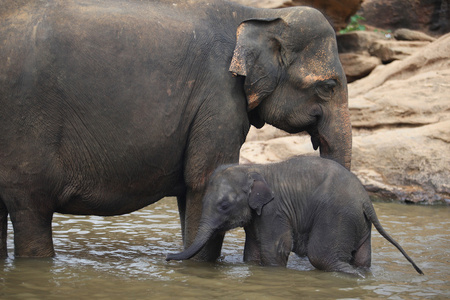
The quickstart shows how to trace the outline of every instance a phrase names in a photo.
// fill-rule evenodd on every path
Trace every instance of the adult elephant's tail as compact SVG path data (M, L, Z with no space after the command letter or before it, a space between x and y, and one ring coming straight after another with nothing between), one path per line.
M397 248L412 265L419 274L424 275L423 271L420 269L405 251L384 229L379 221L379 220L374 209L374 208L370 202L365 202L363 205L363 209L366 216L371 222L380 234L387 240Z

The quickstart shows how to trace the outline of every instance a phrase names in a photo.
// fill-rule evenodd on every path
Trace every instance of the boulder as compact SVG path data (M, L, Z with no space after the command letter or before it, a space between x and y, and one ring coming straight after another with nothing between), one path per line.
M424 125L433 124L449 118L450 104L450 69L445 70L433 70L426 72L420 72L414 76L389 80L377 87L360 94L357 96L351 96L350 101L351 122L354 129L367 129L404 127L408 127L412 128ZM358 82L354 82L349 87L349 91L354 95L354 89ZM374 78L377 74L368 76Z
M422 32L408 29L404 28L401 28L394 31L394 36L396 40L411 41L425 41L432 42L436 40L436 38L430 36Z
M405 28L422 31L429 34L436 35L444 34L450 31L449 21L450 17L449 9L450 9L448 0L365 0L356 14L365 17L364 23L379 28L394 30L400 28Z
M349 104L352 125L354 129L353 163L352 168L369 191L381 197L388 197L398 201L427 203L446 202L450 204L450 96L450 34L447 34L405 59L383 66L379 66L367 77L349 84Z
M443 121L424 126L386 128L375 131L371 134L364 134L356 135L353 141L353 154L352 169L370 193L380 198L411 203L424 203L429 204L443 202L450 204L450 120ZM450 86L446 91L450 92Z
M450 69L450 61L449 57L450 51L450 34L446 34L434 42L416 52L411 56L399 61L395 61L388 65L380 65L371 73L369 77L364 78L354 83L351 89L349 89L349 98L352 99L377 87L390 80L405 78L410 77L420 72L424 72Z
M281 7L286 3L284 2L289 2L289 0L230 0L230 1L238 3L242 5L253 7L266 8L277 8Z
M429 44L429 42L425 41L408 41L386 40L375 40L372 44L369 50L370 55L378 57L384 63L389 63L395 60L400 60L405 58L409 56L421 48Z
M372 56L368 54L346 53L339 54L340 60L342 64L345 71L346 76L349 83L362 78L366 76L377 66L383 62L378 57Z
M243 145L240 152L240 163L244 164L253 163L267 163L285 160L296 155L318 155L318 152L314 152L308 135L295 135L283 136L281 131L269 125L265 125L263 128L259 129L252 127L246 141ZM281 135L282 136L266 140L260 138L261 134L263 137L265 131L274 131L272 130L280 131Z
M384 34L378 32L364 31L354 31L346 33L337 35L338 53L368 53L368 51L375 42L381 40L385 40L387 39Z
M337 35L338 50L340 54L340 58L349 83L366 76L378 65L389 63L395 60L400 60L406 58L430 43L429 41L398 41L388 37L384 34L379 32L361 31L356 31Z

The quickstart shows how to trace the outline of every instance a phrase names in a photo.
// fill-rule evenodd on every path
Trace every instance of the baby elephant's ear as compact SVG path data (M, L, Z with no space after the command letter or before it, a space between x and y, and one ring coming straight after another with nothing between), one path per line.
M249 206L256 211L257 215L261 215L262 210L263 206L269 202L274 199L274 195L272 191L264 179L260 174L256 173L251 173L249 176L253 182L250 193L249 198Z

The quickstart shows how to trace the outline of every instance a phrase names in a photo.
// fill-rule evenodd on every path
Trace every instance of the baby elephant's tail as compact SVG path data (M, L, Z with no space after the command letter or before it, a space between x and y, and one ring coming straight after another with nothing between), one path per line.
M424 275L423 271L418 267L415 263L398 243L386 232L379 221L374 209L371 203L364 203L363 205L363 209L366 216L371 222L380 234L387 240L397 248L412 265L418 273Z

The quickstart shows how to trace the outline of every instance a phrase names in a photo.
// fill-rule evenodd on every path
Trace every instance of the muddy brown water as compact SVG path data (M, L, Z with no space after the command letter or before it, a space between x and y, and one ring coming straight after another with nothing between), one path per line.
M399 242L427 275L420 276L395 248L380 236L377 232L373 232L372 243L373 253L371 275L364 279L351 278L340 274L323 272L314 269L307 260L291 255L287 268L261 267L242 263L244 236L242 228L227 233L220 262L214 263L165 261L166 252L178 252L182 248L176 201L169 197L155 204L128 215L113 217L54 215L53 228L56 257L47 259L14 259L11 223L8 238L9 258L0 262L0 299L57 299L69 297L73 299L171 299L180 297L184 299L306 299L445 299L450 297L450 206L434 206L430 207L406 205L394 203L375 203L375 208L382 223L389 233Z

